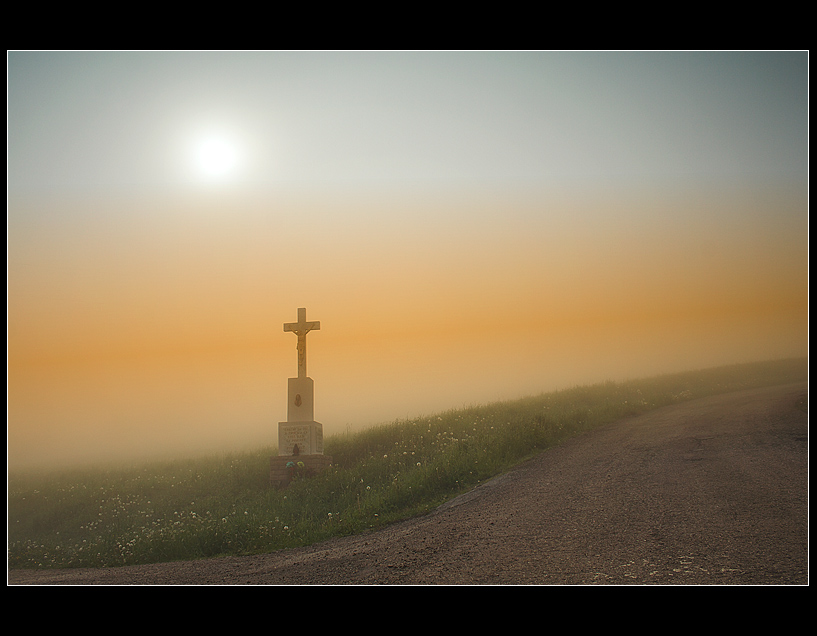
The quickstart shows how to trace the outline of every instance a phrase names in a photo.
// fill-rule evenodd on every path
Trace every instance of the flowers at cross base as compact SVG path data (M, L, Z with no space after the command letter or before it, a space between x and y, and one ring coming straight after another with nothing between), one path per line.
M307 468L303 461L288 461L286 464L286 468L290 479L296 479L300 477L306 477L310 476L315 472L311 469Z

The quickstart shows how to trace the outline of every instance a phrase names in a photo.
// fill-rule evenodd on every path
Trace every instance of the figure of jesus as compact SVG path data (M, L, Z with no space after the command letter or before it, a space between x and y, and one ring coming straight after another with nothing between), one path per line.
M306 335L310 330L320 330L320 321L306 322L306 308L298 308L298 322L294 323L284 323L284 332L292 332L296 334L297 338L298 379L307 377L306 372Z

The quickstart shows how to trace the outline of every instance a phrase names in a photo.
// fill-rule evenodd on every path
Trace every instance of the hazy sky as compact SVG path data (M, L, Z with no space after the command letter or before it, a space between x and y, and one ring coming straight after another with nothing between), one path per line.
M295 336L282 330L301 306L322 328L308 336L309 374L315 381L315 413L328 435L350 428L584 383L742 361L807 354L808 266L808 55L804 52L358 52L165 53L161 52L12 52L8 54L8 433L10 466L235 449L277 442L277 422L286 419L286 379L296 373Z

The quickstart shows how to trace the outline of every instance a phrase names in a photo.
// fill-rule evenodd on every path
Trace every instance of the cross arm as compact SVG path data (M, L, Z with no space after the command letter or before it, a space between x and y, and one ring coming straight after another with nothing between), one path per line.
M320 330L320 321L311 321L313 322L295 323L285 323L283 326L285 332L306 333L312 330Z

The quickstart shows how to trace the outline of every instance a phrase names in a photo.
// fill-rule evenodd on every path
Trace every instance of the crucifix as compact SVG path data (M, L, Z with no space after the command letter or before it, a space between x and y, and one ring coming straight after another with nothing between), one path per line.
M320 321L306 322L306 308L298 308L297 312L298 318L298 322L294 323L284 323L283 327L285 332L292 332L296 334L297 338L297 344L298 378L306 378L306 335L310 330L320 330Z
M298 308L297 313L298 321L291 323L284 323L284 332L291 332L297 335L297 349L298 371L297 377L287 379L287 421L278 423L278 455L271 458L271 467L270 480L280 486L288 484L294 476L289 467L295 467L296 460L301 472L298 478L315 473L332 464L332 457L323 454L323 425L314 419L314 380L307 376L306 363L306 336L311 330L320 330L320 321L306 321L306 308Z

